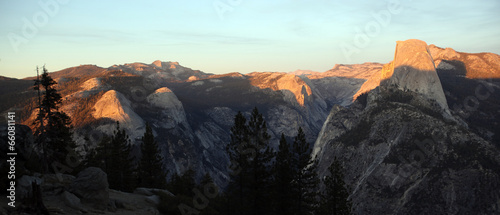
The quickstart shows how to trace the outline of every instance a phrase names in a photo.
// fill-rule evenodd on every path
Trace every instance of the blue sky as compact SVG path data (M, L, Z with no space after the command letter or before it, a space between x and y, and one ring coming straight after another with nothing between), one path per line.
M273 1L253 0L151 1L53 0L26 1L14 0L0 0L0 75L20 78L34 75L35 66L45 64L50 72L82 64L95 64L102 67L133 62L151 63L155 60L178 61L181 65L211 73L270 71L286 72L304 69L324 72L338 63L389 62L393 58L396 41L416 38L441 47L450 47L462 52L489 52L500 54L500 0L454 1L402 0L380 1L358 0L349 1L323 0L310 1L302 0L277 0Z

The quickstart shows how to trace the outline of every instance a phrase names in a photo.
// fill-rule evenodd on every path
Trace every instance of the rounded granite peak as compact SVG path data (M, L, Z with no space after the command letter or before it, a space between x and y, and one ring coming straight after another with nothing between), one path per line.
M154 92L155 94L162 93L172 93L172 92L169 88L165 87L161 87L163 88L160 88L154 91L156 92Z
M157 67L161 68L162 66L162 62L159 60L157 60L153 62L154 63L151 63Z

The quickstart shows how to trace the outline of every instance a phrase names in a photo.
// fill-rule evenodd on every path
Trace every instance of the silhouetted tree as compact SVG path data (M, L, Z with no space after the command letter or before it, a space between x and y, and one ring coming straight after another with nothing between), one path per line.
M165 214L173 214L177 215L192 214L199 214L200 211L195 207L193 205L193 198L195 195L193 189L197 187L195 180L195 173L193 169L189 169L181 175L175 174L172 175L171 179L167 185L167 189L176 196L160 195L161 202L159 206L159 211Z
M280 215L280 214L287 215L292 214L293 204L293 196L291 190L292 186L292 182L294 174L292 167L292 155L290 151L290 146L287 142L285 137L282 132L279 144L279 151L277 152L276 159L273 166L274 176L273 187L274 213Z
M275 152L269 144L270 136L267 131L267 125L261 113L260 114L256 106L253 110L248 124L250 145L255 149L255 155L251 161L251 166L252 176L250 183L250 194L249 192L252 207L251 214L268 214L272 213L271 206L272 198L271 193L272 175L272 168L271 163L275 156Z
M120 129L119 122L116 122L116 129L111 138L104 137L95 150L89 155L88 164L86 165L100 167L103 171L107 173L110 188L128 192L135 190L136 185L134 176L135 166L133 157L131 155L131 144L129 138L124 129Z
M222 207L225 207L223 197L219 194L220 190L215 184L212 178L209 173L206 173L201 180L197 187L201 191L199 192L207 193L211 195L218 195L216 196L207 196L210 200L208 205L200 211L199 215L217 215L221 214Z
M120 123L116 121L116 130L111 140L111 158L108 165L108 179L110 188L128 192L133 191L135 187L134 181L134 159L131 155L132 150L130 140L127 134L124 129L120 129Z
M89 167L96 167L101 168L104 172L108 172L109 168L108 166L113 158L111 156L111 139L109 136L103 135L103 137L101 140L94 149L90 149L87 154L86 158L83 163L84 167L84 168Z
M257 108L254 108L247 125L246 118L239 112L235 117L235 123L231 130L231 141L227 147L227 152L231 160L232 165L231 180L228 186L227 194L229 202L229 214L267 214L272 212L270 205L271 199L271 162L275 155L272 149L269 145L270 136L267 132L267 126L265 121Z
M348 199L349 195L346 185L344 181L344 174L343 169L339 161L335 157L334 160L328 169L329 175L324 177L323 182L325 189L321 196L321 201L319 213L321 215L347 215L351 213L352 202Z
M292 165L294 168L294 175L292 185L292 195L294 195L294 209L293 213L298 215L309 214L313 214L313 213L317 206L317 199L319 180L317 174L317 161L311 157L311 147L307 142L303 131L301 127L299 127L297 136L295 137L293 145L292 156L293 160Z
M250 179L251 175L250 170L250 163L249 159L251 156L255 156L255 149L250 147L248 125L247 127L246 119L240 111L235 115L234 124L231 128L231 141L226 147L226 151L230 159L230 182L227 189L228 203L228 214L236 214L243 215L245 211L249 211L249 200L248 196Z
M35 81L34 88L38 93L38 112L37 117L33 123L34 125L35 142L39 147L42 154L41 164L42 162L42 172L49 172L49 166L51 166L51 172L58 172L61 165L66 164L66 156L74 149L76 145L72 138L72 130L70 117L65 112L58 110L62 102L62 98L55 87L57 83L50 76L44 65L41 77L38 76L38 67L37 70L37 78Z
M154 137L152 129L148 123L146 123L146 130L142 138L141 151L142 156L141 156L139 173L140 187L159 188L165 188L166 182L166 174L163 168L163 159L160 153L157 142Z

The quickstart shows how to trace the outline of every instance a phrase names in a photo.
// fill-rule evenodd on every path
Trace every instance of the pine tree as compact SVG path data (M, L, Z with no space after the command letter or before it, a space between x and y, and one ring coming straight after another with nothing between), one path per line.
M201 192L208 193L211 195L213 194L217 194L217 196L208 196L206 197L211 199L210 200L208 206L202 210L201 210L199 215L217 215L221 214L221 209L224 205L222 201L224 201L223 200L219 194L220 190L219 189L215 184L212 178L209 173L206 173L201 180L197 187Z
M178 196L178 195L191 196L192 194L192 189L196 187L195 178L195 171L191 169L187 169L182 175L174 174L172 176L170 181L167 186L167 189L175 195Z
M246 119L240 111L235 117L235 123L231 130L231 140L226 149L231 161L231 180L227 189L227 194L229 202L229 214L263 214L270 213L271 183L271 162L274 157L274 153L272 149L269 145L270 136L267 132L267 125L261 113L255 107L252 112L250 120L246 124Z
M83 163L84 167L96 167L101 168L104 172L108 172L109 168L108 166L110 163L112 158L111 155L111 138L108 136L103 136L103 137L99 143L98 143L96 148L90 150L87 154L86 158Z
M140 162L139 178L140 182L140 186L144 187L155 188L164 188L166 184L166 174L163 168L163 160L159 149L158 144L154 137L152 129L148 123L146 123L146 130L142 139L141 150L142 156Z
M35 80L34 88L38 93L38 112L37 117L34 122L35 143L40 147L42 155L42 172L49 172L49 166L52 166L52 171L56 173L58 172L57 166L59 166L65 163L67 154L74 149L76 145L72 138L72 129L70 117L65 113L59 110L59 108L62 102L62 98L55 87L57 82L52 79L44 65L42 75ZM37 69L37 76L38 74L38 67Z
M196 188L195 177L195 173L193 169L189 169L181 176L174 174L172 175L171 179L167 185L167 189L176 196L172 196L164 195L160 194L160 198L161 202L158 208L161 213L166 214L199 214L199 212L193 205L193 198L194 194L193 192L193 188ZM194 213L195 210L198 213Z
M133 157L131 157L131 144L129 138L124 129L120 129L119 122L117 122L117 127L115 132L111 139L110 146L110 159L106 162L108 178L110 188L130 192L135 188L133 171L134 173L134 166Z
M330 175L323 178L323 182L325 189L324 193L322 193L321 198L320 213L318 214L325 215L347 215L351 213L352 202L348 199L349 195L346 185L344 181L344 175L342 167L339 161L335 157L334 160L328 169Z
M292 186L292 190L294 197L294 214L302 215L305 214L313 214L313 212L317 206L317 194L319 182L317 174L317 161L311 157L311 147L307 142L303 131L301 127L299 127L297 136L294 139L292 156L293 160L292 165L294 168L294 176Z
M245 214L244 212L249 210L249 200L247 195L249 188L248 186L250 178L250 166L249 157L255 155L255 149L249 148L249 134L246 119L240 111L235 115L234 124L231 128L231 140L225 149L228 155L231 163L229 169L230 167L231 180L227 189L228 201L228 214L238 214L240 215Z
M273 188L274 201L275 203L273 206L275 210L274 214L283 215L287 215L292 214L292 210L293 204L292 199L293 197L291 191L292 186L291 186L294 173L293 173L291 165L292 165L292 159L290 150L290 146L287 142L285 137L282 132L279 144L279 151L277 152L276 159L273 166L274 175Z
M255 149L255 156L250 158L252 167L250 168L252 175L250 182L250 191L249 195L250 199L250 205L252 205L251 214L268 214L272 211L270 202L272 201L271 190L272 178L271 163L275 155L274 150L270 147L269 142L270 136L267 131L267 125L261 113L259 113L258 109L255 107L252 112L248 125L250 145Z

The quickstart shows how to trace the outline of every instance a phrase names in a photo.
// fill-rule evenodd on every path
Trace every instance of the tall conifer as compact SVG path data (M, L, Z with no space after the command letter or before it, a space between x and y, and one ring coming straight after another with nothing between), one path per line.
M34 122L35 138L35 142L39 147L42 154L42 158L41 162L42 166L42 172L49 172L60 173L59 171L62 166L66 164L66 157L76 146L76 145L72 138L72 129L70 117L65 113L59 109L63 99L56 89L57 82L52 79L44 65L42 75L35 80L34 89L38 91L38 112L37 117ZM38 74L38 67L37 69L37 76Z
M157 141L156 141L151 127L147 122L146 126L146 130L142 138L141 149L141 154L139 174L140 187L161 188L165 188L166 182L166 174L163 168L163 159L160 152Z
M280 140L279 146L275 161L273 167L274 174L273 189L274 203L273 207L274 207L275 214L281 215L285 215L292 214L292 210L293 206L292 198L293 198L291 190L292 186L291 187L294 174L292 170L292 155L290 151L290 144L288 144L285 137L282 132Z
M292 186L292 190L294 197L294 214L302 215L307 214L313 214L318 205L317 200L319 180L317 174L317 161L311 157L311 146L306 142L305 134L300 126L297 135L294 140L292 153L293 157L294 176Z
M347 215L351 213L352 202L348 199L349 195L346 185L344 181L344 172L341 164L336 157L334 160L328 169L329 175L322 180L324 185L325 189L321 196L321 203L320 207L319 214L324 215Z

